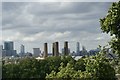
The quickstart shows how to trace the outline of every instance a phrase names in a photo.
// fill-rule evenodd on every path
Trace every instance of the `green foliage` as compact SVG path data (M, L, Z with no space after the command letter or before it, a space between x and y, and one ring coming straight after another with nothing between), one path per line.
M100 19L101 28L103 32L110 33L110 34L112 37L111 41L109 43L113 51L113 53L117 54L118 55L118 59L116 59L112 60L111 64L114 68L116 71L116 73L120 73L120 69L119 65L120 61L120 1L118 2L114 2L110 8L109 8L107 16L102 19Z
M69 62L65 68L63 63L61 63L61 67L60 65L59 70L61 70L57 73L54 71L52 71L48 76L47 74L46 79L52 78L63 79L72 79L74 75L76 72L73 67L73 64L72 66Z
M61 56L61 59L64 64L65 67L67 64L67 63L74 64L75 64L76 61L70 56Z
M98 56L93 56L85 59L86 65L86 71L92 74L94 78L98 79L99 80L107 80L105 79L113 80L115 77L115 72L113 67L111 67L111 66L108 59L104 57L101 56L101 58L98 54ZM112 72L109 72L110 71Z
M13 65L15 64L11 65L13 64L9 65L3 65L3 69L1 70L3 70L2 75L3 76L5 77L10 76L9 78L11 78L11 76L15 77L16 79L16 74L12 72L14 72L16 71L16 73L17 73L16 69L13 71L13 68L18 68L17 67L17 65ZM9 69L10 69L10 70L9 71ZM14 74L11 74L12 73Z
M66 67L65 68L63 67L59 70L61 71L57 73L56 78L69 78L69 79L73 77L73 75L75 72L72 65L68 63Z
M37 60L33 58L27 58L19 61L19 63L15 64L4 64L3 67L3 78L40 78L45 79L43 78L49 79L54 78L54 79L58 78L67 79L65 78L74 80L78 79L87 80L102 80L106 79L113 80L114 77L115 79L115 72L114 70L109 63L108 59L104 57L100 56L102 55L96 55L98 56L88 57L82 58L77 61L75 61L72 57L68 56L56 57L49 57L43 60Z
M83 59L85 58L82 58L77 61L76 62L74 66L75 70L78 71L78 70L85 71L85 63L84 65L85 61Z
M74 78L72 79L77 80L75 79L82 80L94 80L95 77L92 78L92 77L91 73L85 71L81 72L82 71L78 71L74 74Z
M45 59L47 63L45 65L47 66L45 66L47 70L46 74L47 73L49 73L53 70L58 71L58 69L60 65L61 61L62 63L61 57L49 57ZM48 67L49 65L49 69Z
M109 33L109 31L111 35L115 35L115 36L120 38L120 0L119 2L115 2L111 5L113 6L108 10L108 12L107 16L102 19L100 19L101 27L101 28L103 31L104 32Z
M59 68L59 72L53 71L49 74L47 74L46 79L53 78L67 79L65 78L73 79L77 79L88 80L92 80L90 79L95 80L114 80L115 78L115 71L113 67L111 67L111 66L108 59L107 58L100 55L95 56L89 57L88 57L81 59L77 61L76 60L76 64L75 66L69 63L67 63L67 66L64 66L64 65L62 62L61 65ZM83 64L79 63L80 60L81 62L82 60ZM80 66L78 67L77 64L80 65L82 65ZM82 66L83 66L83 68L81 67Z
M114 53L116 53L119 57L120 59L120 39L112 38L113 39L109 42L111 46L111 48L112 48Z
M120 64L117 68L117 73L120 74Z
M33 58L26 58L19 61L19 63L13 64L15 63L7 64L3 64L3 68L2 70L3 74L3 78L45 78L46 74L52 73L50 72L53 70L57 72L59 71L60 63L63 62L65 67L67 64L68 63L69 63L73 64L75 60L73 59L71 58L73 57L67 56L63 56L61 57L49 57L43 60L37 60Z
M118 2L114 2L111 7L108 11L108 12L107 16L102 19L100 19L101 28L103 32L110 33L111 36L115 36L114 37L111 41L110 43L112 50L113 48L114 53L117 53L119 56L120 58L120 1Z

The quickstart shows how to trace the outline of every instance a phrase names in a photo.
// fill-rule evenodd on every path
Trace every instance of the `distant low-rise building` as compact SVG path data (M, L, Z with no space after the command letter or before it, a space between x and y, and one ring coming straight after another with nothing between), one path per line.
M33 48L33 56L36 57L40 56L41 50L40 52L40 48Z
M24 54L26 55L24 56L28 57L32 57L33 56L32 53L28 52Z
M93 49L88 52L89 54L89 56L96 55L100 50L98 47L97 49Z

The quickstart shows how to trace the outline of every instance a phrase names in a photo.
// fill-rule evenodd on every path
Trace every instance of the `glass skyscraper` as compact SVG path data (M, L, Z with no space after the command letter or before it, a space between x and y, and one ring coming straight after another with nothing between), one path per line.
M80 46L79 42L77 42L76 47L76 53L78 54L80 51Z
M5 41L4 44L4 49L2 51L2 56L15 56L16 54L16 50L14 50L14 45L13 41Z
M11 41L5 41L4 44L4 49L7 50L14 50L13 42Z

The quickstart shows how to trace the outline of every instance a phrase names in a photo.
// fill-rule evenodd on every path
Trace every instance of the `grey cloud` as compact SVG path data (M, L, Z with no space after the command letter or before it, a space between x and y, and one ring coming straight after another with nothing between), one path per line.
M89 12L89 13L94 10L95 10L95 7L97 11L105 10L104 9L105 7L108 8L110 3L105 3L93 2L89 3L91 2L71 2L73 3L69 2L64 2L66 3L57 3L53 4L55 3L46 3L40 4L42 3L36 3L30 6L29 7L28 12L30 12L31 13L39 16L40 15L52 15L56 14L54 15L67 14L73 14L77 13L77 14L81 13L85 13ZM54 5L56 4L57 4L58 5ZM34 12L33 10L34 8ZM68 6L65 6L66 5Z
M6 11L10 12L19 10L20 9L24 6L28 4L27 3L21 2L2 2L2 8L3 12Z
M99 17L101 16L94 16L97 14L90 14L86 15L83 17L79 17L79 16L75 18L70 18L68 15L68 18L66 14L66 16L62 16L67 11L67 14L71 14L72 13L73 15L78 14L79 11L79 14L84 13L87 13L83 10L86 10L88 13L93 12L97 12L97 11L93 11L95 10L94 7L96 7L97 4L98 6L97 5L98 9L104 6L104 5L106 6L105 4L101 3L103 5L100 5L100 3L64 3L64 5L69 4L68 6L63 7L59 9L58 7L58 10L55 6L57 4L59 4L56 6L60 7L58 5L61 5L62 3L47 3L49 4L45 3L43 5L43 3L29 3L28 5L29 5L27 9L31 10L34 14L32 14L34 17L35 18L39 17L37 18L41 18L38 20L40 21L40 19L43 23L44 22L45 24L46 20L50 20L48 19L52 17L51 16L50 13L54 13L54 16L53 14L52 19L59 20L61 18L63 20L67 19L68 21L68 19L71 20L81 20L94 19ZM34 25L33 26L31 25L35 23L32 23L37 21L36 20L36 19L33 20L35 21L31 20L34 21L32 22L27 21L29 22L26 24L27 20L26 19L24 20L24 17L26 16L31 15L31 13L30 14L28 10L28 15L27 14L25 15L20 17L23 17L23 18L16 20L16 18L20 16L21 15L22 15L22 12L18 13L20 12L15 12L14 11L15 15L10 15L7 17L5 16L7 16L8 13L7 12L7 10L5 15L3 15L3 30L8 28L8 29L12 28L10 29L14 28L25 27L29 28L31 26L32 28ZM22 3L13 3L15 4L11 3L4 3L3 6L4 6L8 6L12 7L12 8L8 8L8 10L9 9L12 10L10 9L14 10L13 8L14 8L18 10L19 11L20 11L19 8L15 7L18 6L19 6L22 5L22 7L23 10L24 8L23 6L27 6L27 4L25 5L23 5L22 4ZM10 27L4 26L5 24L9 24L7 23L12 24L14 24ZM46 5L51 6L53 5L53 7L50 8L54 10L52 10L46 9L50 7L46 7L44 6L48 6ZM47 18L45 19L44 20L45 21L42 21L41 17ZM7 8L5 7L5 8L3 7L3 13L4 11L5 13L4 9L5 11ZM41 12L47 15L44 15L44 16L39 13ZM38 26L42 26L42 25L38 23L37 22ZM60 16L59 18L56 18L56 16ZM36 14L37 12L38 16L36 16L35 12ZM29 8L30 4L32 7ZM58 15L56 13L56 12L60 14ZM43 11L48 11L48 13L46 12ZM4 16L6 17L6 19L5 20ZM23 23L20 22L23 21ZM16 21L17 23L17 24L15 23ZM37 8L36 5L36 4L37 4ZM98 11L98 13L99 12L101 11ZM27 25L28 25L30 26L26 26ZM42 9L41 7L42 5ZM56 26L55 24L54 26ZM24 4L26 3L23 3ZM108 6L108 3L107 4Z
M99 18L100 18L104 17L107 12L108 7L112 4L110 3L95 3L71 2L65 2L59 3L61 2L55 3L56 2L50 3L31 3L29 2L25 3L7 2L9 3L4 2L2 6L3 6L3 17L2 22L3 28L2 26L4 36L13 36L8 33L5 34L4 32L6 32L8 30L12 32L14 34L13 32L18 32L22 35L25 35L21 37L21 38L17 37L17 41L23 40L21 39L22 37L24 40L28 40L29 38L34 39L35 37L35 42L33 39L32 43L44 42L45 41L51 42L57 40L61 41L62 42L65 40L70 40L68 41L72 42L80 40L83 43L85 43L84 37L85 39L85 37L91 40L92 41L94 41L94 38L96 38L100 36L101 32L99 22ZM40 36L42 32L45 33L45 32L48 34L44 34L41 38L41 36ZM94 44L93 46L97 45L97 40L96 43L92 43ZM92 42L88 41L87 41L88 45ZM89 37L89 36L93 36L94 37ZM108 37L104 38L107 39L108 39ZM99 42L102 43L102 41Z

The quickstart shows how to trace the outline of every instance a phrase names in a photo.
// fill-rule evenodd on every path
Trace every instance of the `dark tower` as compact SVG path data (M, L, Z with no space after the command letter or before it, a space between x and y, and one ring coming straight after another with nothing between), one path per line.
M53 43L52 48L52 55L55 56L54 49L55 51L55 43Z
M48 55L48 50L47 43L44 43L44 57L46 58Z
M59 56L59 44L60 43L56 42L54 44L54 49L55 53L54 51L55 55L55 56Z
M68 49L68 42L66 40L64 43L64 55L68 55L69 54Z

